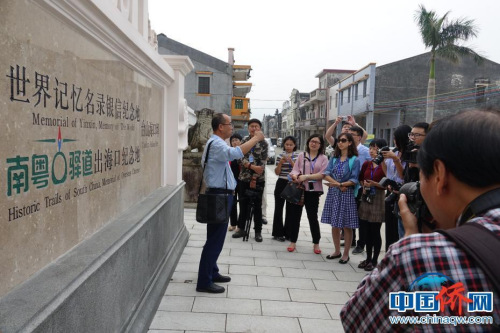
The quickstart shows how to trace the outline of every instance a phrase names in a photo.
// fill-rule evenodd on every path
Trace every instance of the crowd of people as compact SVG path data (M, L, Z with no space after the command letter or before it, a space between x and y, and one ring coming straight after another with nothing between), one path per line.
M453 281L463 281L466 290L479 291L492 291L500 286L483 267L499 266L490 259L489 265L471 260L469 255L477 246L462 247L444 234L433 232L435 228L464 230L463 225L478 224L493 235L486 248L497 249L500 237L500 170L496 161L500 155L499 147L500 111L485 111L475 110L459 113L431 124L418 123L413 126L401 125L394 130L392 140L394 148L388 147L388 142L382 138L372 138L367 148L364 144L368 134L350 117L343 123L340 117L329 127L324 135L314 134L307 138L304 152L297 152L297 139L290 135L281 142L285 151L277 158L274 171L278 178L274 192L275 204L272 232L273 239L280 242L289 240L288 251L295 252L303 208L305 207L311 232L314 253L321 254L319 222L331 225L334 252L325 257L329 260L337 259L340 264L348 263L351 255L366 252L366 258L357 266L366 271L376 271L364 278L357 290L343 308L340 315L345 331L406 331L408 325L393 325L386 319L391 315L399 315L397 310L388 308L389 293L404 290L419 276L428 272L438 272L446 275ZM227 115L219 114L212 123L219 153L210 154L210 158L218 158L219 167L205 171L204 178L222 180L228 169L233 171L221 184L207 185L211 191L220 191L224 188L235 195L230 199L232 208L230 231L235 231L233 238L248 236L244 228L249 208L253 206L255 241L262 242L262 197L265 186L265 170L268 146L261 131L261 122L255 118L248 122L249 135L243 139L224 128L231 123ZM207 242L203 248L198 280L198 291L217 293L225 289L213 282L229 282L230 278L219 274L216 262L223 245L227 225L212 227L207 226ZM291 183L300 184L304 190L299 204L285 201L280 194ZM381 223L385 223L386 256L379 262L382 246ZM495 324L499 322L500 299L496 294L493 299ZM431 331L439 327L444 331L453 331L457 327L449 326L420 326L422 331ZM322 213L319 219L319 203L325 184L328 189ZM416 184L417 192L409 198L404 185ZM335 147L331 157L324 154L326 141ZM467 325L465 330L478 331L485 327ZM421 201L417 211L409 207L415 204L416 197ZM449 316L454 314L452 307L441 311ZM342 124L341 134L336 135L336 129ZM469 134L468 140L462 140L464 132ZM223 142L231 137L231 147ZM464 238L467 244L467 231L461 233ZM239 216L235 203L239 201ZM487 328L499 328L494 325Z
M418 123L412 128L404 124L395 129L393 140L395 149L388 149L386 139L372 138L368 148L365 144L367 132L349 116L344 120L339 116L323 135L313 134L307 138L304 152L297 152L297 139L290 135L282 140L283 152L277 157L274 170L278 178L274 191L275 205L272 229L272 239L282 242L289 241L288 252L295 252L303 208L305 208L311 232L314 253L320 254L320 222L332 226L332 237L335 248L334 252L325 257L330 260L338 259L341 264L349 263L351 246L353 255L366 251L366 260L361 261L359 267L371 272L377 264L382 245L381 229L382 223L386 222L386 249L405 234L397 209L398 187L406 182L415 181L418 176L418 169L415 161L404 160L410 150L417 151L424 139L429 125L425 123ZM230 161L232 173L236 181L230 219L229 231L234 231L232 238L238 238L248 236L245 230L250 207L253 207L253 226L256 242L262 242L263 211L262 206L266 179L265 174L269 148L266 140L260 140L241 158ZM248 123L249 136L243 137L234 133L229 140L231 147L236 148L253 138L262 125L258 119L251 119ZM282 198L281 193L290 182L301 184L304 191L300 204L291 203ZM328 188L325 204L319 217L320 196L324 194L324 184ZM325 150L327 142L334 148L332 156L325 156ZM379 184L384 177L394 182L392 186ZM336 129L340 124L342 129L340 135L336 136ZM356 230L358 230L358 239L356 242Z

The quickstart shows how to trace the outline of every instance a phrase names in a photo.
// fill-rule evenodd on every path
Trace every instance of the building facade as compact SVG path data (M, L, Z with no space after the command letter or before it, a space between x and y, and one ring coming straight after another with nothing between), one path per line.
M395 128L402 124L413 125L418 122L425 122L426 100L430 53L426 53L405 59L381 66L371 63L357 71L337 84L337 106L338 114L342 116L351 115L355 116L357 122L364 126L368 133L385 139L393 145L392 139ZM436 97L434 119L436 120L450 114L472 108L482 108L492 106L500 107L500 65L487 59L479 66L471 58L465 57L456 64L436 57Z

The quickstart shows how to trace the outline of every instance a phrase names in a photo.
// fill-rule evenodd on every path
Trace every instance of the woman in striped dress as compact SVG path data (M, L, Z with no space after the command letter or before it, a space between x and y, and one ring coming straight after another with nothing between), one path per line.
M353 234L352 229L359 227L357 207L355 199L360 168L360 163L357 157L358 153L352 135L348 133L343 133L338 136L337 144L333 156L330 160L324 174L324 178L329 189L327 195L322 215L321 222L332 225L332 236L334 243L335 249L334 253L325 258L332 259L341 258L338 263L345 264L349 261L349 252ZM340 251L340 231L344 228L344 235L345 243L343 256Z
M292 203L286 201L285 224L283 227L283 208L285 205L285 200L280 195L288 183L288 178L289 174L292 170L298 155L297 150L296 139L292 136L288 136L284 138L282 145L284 147L284 151L278 158L276 162L275 173L279 177L276 183L274 194L275 200L275 206L272 233L273 239L282 242L286 239L290 239L289 222L291 216L290 209Z

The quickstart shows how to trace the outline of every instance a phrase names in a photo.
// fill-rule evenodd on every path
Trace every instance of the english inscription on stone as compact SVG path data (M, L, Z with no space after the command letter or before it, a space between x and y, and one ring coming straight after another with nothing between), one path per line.
M0 20L5 28L0 31L0 110L2 117L0 136L0 241L2 252L0 259L0 296L95 232L160 186L160 122L163 105L162 88L145 76L81 33L65 25L47 13L23 1L9 1L0 11Z

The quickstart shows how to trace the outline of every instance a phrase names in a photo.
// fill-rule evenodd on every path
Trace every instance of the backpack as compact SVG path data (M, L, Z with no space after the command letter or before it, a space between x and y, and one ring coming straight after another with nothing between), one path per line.
M349 170L352 171L352 169L355 159L356 161L356 156L353 156L349 158ZM354 197L357 197L358 191L360 187L359 182L355 185L354 190ZM335 157L333 157L333 165L335 165L337 158Z

